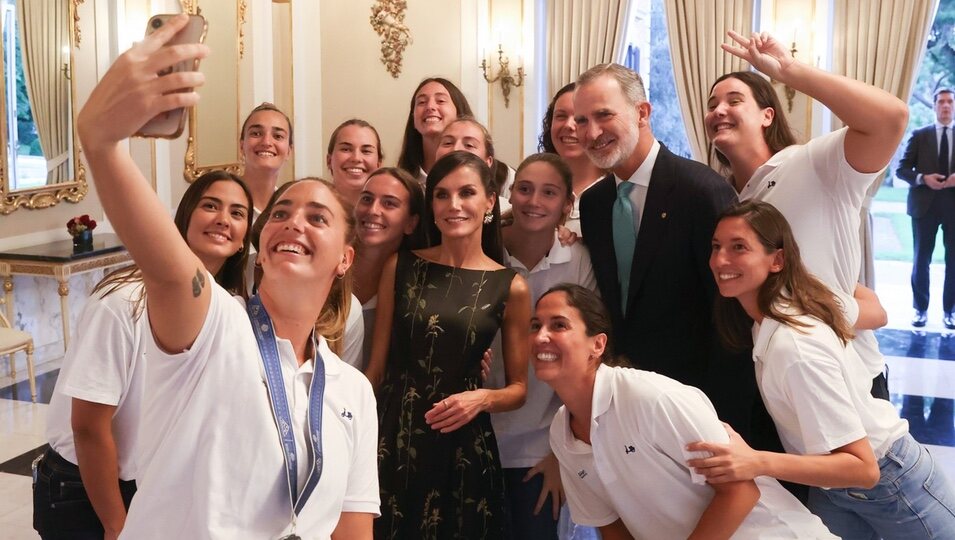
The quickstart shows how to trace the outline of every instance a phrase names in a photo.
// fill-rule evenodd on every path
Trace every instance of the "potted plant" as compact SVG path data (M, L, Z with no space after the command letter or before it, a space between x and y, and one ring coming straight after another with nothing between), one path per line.
M73 239L73 244L74 252L81 252L93 250L93 244L92 231L96 228L97 224L95 220L91 219L89 215L85 214L70 219L67 223L67 229Z

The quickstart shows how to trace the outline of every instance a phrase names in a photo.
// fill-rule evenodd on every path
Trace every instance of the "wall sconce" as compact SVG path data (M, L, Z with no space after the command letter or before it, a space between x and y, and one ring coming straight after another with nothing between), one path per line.
M516 73L516 79L511 73L509 66L509 58L504 55L503 47L499 43L498 50L498 62L499 66L496 75L489 75L489 71L493 72L493 66L489 69L486 57L481 60L481 67L485 80L490 84L500 81L501 87L505 102L505 107L509 107L509 97L511 89L522 86L524 79L524 73L523 66L518 67Z
M70 60L70 50L69 46L63 46L61 50L61 57L63 64L61 68L61 71L66 80L71 80L71 74L69 62Z
M791 113L793 108L793 103L796 92L795 90L787 85L784 85L784 93L787 99L787 108L789 113ZM790 51L793 58L796 58L797 51L795 39L792 43Z

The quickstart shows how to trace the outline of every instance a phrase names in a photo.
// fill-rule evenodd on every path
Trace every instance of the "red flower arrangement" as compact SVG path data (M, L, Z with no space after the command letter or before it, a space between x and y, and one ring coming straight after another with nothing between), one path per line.
M70 219L67 223L67 229L71 236L75 237L88 230L91 231L96 228L97 224L95 220L91 219L89 215L85 214Z

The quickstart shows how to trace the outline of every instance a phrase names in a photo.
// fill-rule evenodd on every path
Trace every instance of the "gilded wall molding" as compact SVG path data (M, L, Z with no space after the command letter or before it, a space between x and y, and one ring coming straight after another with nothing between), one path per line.
M194 105L188 112L188 136L186 140L186 150L184 156L184 164L183 177L186 181L191 183L204 174L216 170L223 170L240 176L244 168L243 164L238 162L214 165L200 166L198 155L198 142L197 138L198 130L197 109ZM237 11L236 16L237 44L238 57L242 60L244 53L244 28L248 7L247 0L236 0ZM183 12L191 14L202 14L202 10L199 4L200 0L179 0ZM239 85L239 74L237 68L236 75L236 89Z
M86 0L72 0L72 6L73 24L72 28L73 32L74 47L78 48L81 42L80 17L78 7Z
M85 197L89 190L86 180L86 171L81 157L82 151L76 130L76 77L69 77L69 87L70 107L69 112L72 116L69 133L71 138L72 170L73 178L59 184L50 184L22 190L11 190L7 161L8 157L5 151L0 150L0 215L7 215L20 208L35 210L49 208L63 201L78 203ZM86 0L70 0L68 5L70 14L67 20L73 20L69 32L71 41L69 55L69 69L72 70L74 63L73 49L78 48L81 37L79 7ZM7 147L7 130L1 129L0 134L0 147ZM7 87L0 79L0 97L6 96ZM0 117L5 117L7 113L6 107L0 103Z
M247 4L246 0L239 0L238 7L238 54L240 60L244 58L244 27L246 20Z
M221 165L199 166L197 156L197 146L194 133L196 132L195 121L195 109L191 108L189 113L190 117L190 134L187 139L187 146L184 158L184 179L188 182L192 182L205 173L217 170L223 170L241 176L244 168L241 163L234 163Z
M62 201L76 203L83 199L88 192L88 185L83 182L77 184L73 183L60 189L52 190L46 187L35 190L18 191L3 198L0 202L0 214L5 215L9 214L21 207L31 209L41 209L51 207ZM77 170L77 176L83 175L85 178L85 169L81 166Z
M404 22L408 2L404 0L377 0L371 9L370 23L373 29L381 37L381 55L380 59L382 63L393 78L398 78L401 72L403 59L403 53L407 46L413 42L409 28Z

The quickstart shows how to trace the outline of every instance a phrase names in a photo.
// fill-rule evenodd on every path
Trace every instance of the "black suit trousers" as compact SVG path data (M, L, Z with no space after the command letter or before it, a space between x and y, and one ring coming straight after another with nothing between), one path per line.
M912 217L914 257L911 281L913 296L913 307L922 312L928 310L930 295L930 264L936 244L937 232L941 226L945 257L945 273L943 289L942 306L946 313L952 312L955 307L955 212L946 212L948 205L933 204L931 209L920 217ZM955 192L944 193L954 188L947 188L936 195L955 198ZM932 201L937 204L943 201Z

